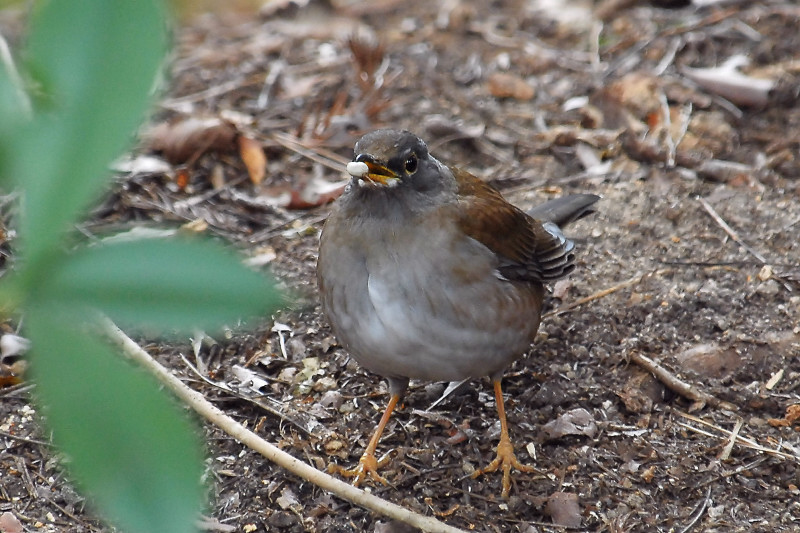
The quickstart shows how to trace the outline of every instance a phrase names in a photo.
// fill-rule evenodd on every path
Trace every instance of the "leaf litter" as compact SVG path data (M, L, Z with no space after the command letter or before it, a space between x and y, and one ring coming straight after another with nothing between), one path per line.
M504 381L511 432L518 449L532 450L539 474L517 475L510 501L500 500L498 479L471 479L467 474L488 461L496 444L494 409L486 380L468 382L443 398L444 384L414 384L378 448L395 452L383 472L392 485L371 487L375 494L463 529L499 531L553 531L570 526L592 531L794 531L800 523L797 406L800 402L800 251L796 234L800 211L800 110L797 106L800 10L788 0L753 4L708 2L679 9L609 2L579 11L581 25L555 15L545 2L508 2L492 7L477 1L431 3L419 1L285 3L245 18L207 15L182 24L169 87L152 124L201 124L213 116L216 126L169 132L158 144L141 143L129 165L80 230L93 236L147 227L170 229L191 221L251 255L267 252L263 261L291 290L295 304L252 330L233 326L223 338L197 344L140 339L142 345L229 413L300 459L323 469L331 462L354 465L374 428L388 390L379 378L361 370L337 344L319 310L313 274L319 230L359 134L378 127L409 128L426 138L437 156L484 177L522 208L570 191L602 194L597 213L569 228L580 252L577 272L553 294L535 347L509 369ZM211 524L234 524L243 531L381 530L386 521L298 480L209 426L210 464ZM0 387L0 503L11 527L80 531L105 530L66 483L30 411L30 387L24 378ZM2 210L3 258L6 254L10 215ZM24 352L3 358L6 366L25 359ZM14 335L17 327L4 322L2 334ZM192 354L204 363L193 365L182 354Z

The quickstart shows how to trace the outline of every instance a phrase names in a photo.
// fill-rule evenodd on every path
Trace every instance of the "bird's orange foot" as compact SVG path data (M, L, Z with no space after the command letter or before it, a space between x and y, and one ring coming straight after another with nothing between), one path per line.
M379 461L374 454L365 452L360 459L358 465L350 470L335 464L330 464L328 468L329 473L334 473L349 478L354 478L352 482L353 486L359 486L368 476L374 481L379 482L385 485L389 484L387 480L376 471L390 461L390 454L386 454Z
M472 477L475 478L483 474L490 473L502 468L503 474L501 498L508 499L511 485L511 477L510 472L513 467L520 471L530 473L538 471L534 467L520 463L514 454L513 447L509 439L502 438L497 447L497 454L495 459L487 466L473 473Z

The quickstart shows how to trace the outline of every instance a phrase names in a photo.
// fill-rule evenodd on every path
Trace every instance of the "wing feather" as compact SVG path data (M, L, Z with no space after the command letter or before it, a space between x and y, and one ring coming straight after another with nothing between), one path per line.
M559 228L551 222L542 222L531 217L505 200L500 193L476 177L464 171L451 168L459 187L459 227L468 235L483 244L495 253L500 261L499 271L506 279L536 282L546 282L562 278L574 269L574 243L565 237Z

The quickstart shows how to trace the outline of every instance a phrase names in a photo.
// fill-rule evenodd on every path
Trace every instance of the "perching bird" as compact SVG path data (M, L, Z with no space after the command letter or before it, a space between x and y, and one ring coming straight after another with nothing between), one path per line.
M545 203L527 214L506 201L497 191L467 172L443 164L429 154L426 144L409 131L379 130L363 136L355 146L355 159L346 166L352 179L326 221L321 238L317 274L323 308L340 343L362 366L388 379L391 399L357 467L338 471L360 483L366 476L387 483L376 471L381 465L374 455L380 436L411 378L432 381L452 381L489 376L492 381L502 430L495 460L474 475L503 470L502 496L509 496L511 467L527 472L533 469L517 461L508 433L501 384L504 369L528 350L538 330L544 293L543 283L560 279L574 269L573 242L565 238L558 226L585 215L600 197L588 194L568 196Z

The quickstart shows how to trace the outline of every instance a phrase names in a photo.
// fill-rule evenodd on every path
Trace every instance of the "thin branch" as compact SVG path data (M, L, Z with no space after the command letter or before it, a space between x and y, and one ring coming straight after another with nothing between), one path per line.
M681 396L701 404L733 411L739 410L736 406L728 402L723 401L705 392L699 390L695 387L681 380L660 364L645 356L637 352L632 352L630 356L631 360L644 368L671 390Z
M763 264L768 264L766 258L761 254L750 246L739 237L738 233L727 224L714 209L705 198L698 197L697 199L714 220L731 238ZM779 280L790 293L794 291L787 279L778 275L773 276Z
M666 164L667 168L673 168L675 164L678 141L672 138L671 131L671 114L666 95L663 91L660 91L659 98L663 114L664 128L664 139L667 146L667 157Z
M737 444L772 456L792 460L800 464L800 456L780 451L781 450L764 447L748 437L744 437L738 434L734 435L734 432L725 429L678 409L674 409L674 412L685 418L694 422L713 429L721 433L728 438L734 436ZM677 422L680 426L700 434L716 438L723 438L722 436L711 433L691 425L681 422Z
M314 147L310 146L301 139L278 131L268 133L268 137L283 147L311 160L338 172L344 171L347 160L341 156L335 153L319 147Z
M734 230L726 223L709 203L708 201L701 197L696 198L714 220L730 237L763 264L767 263L766 258L742 240L735 230Z
M637 284L646 278L655 275L662 275L672 269L661 269L655 271L637 275L629 279L611 287L604 289L593 294L570 303L557 309L551 311L542 315L542 318L563 314L579 306L592 301L609 295L615 292Z
M20 397L34 388L36 386L32 383L27 382L24 382L6 387L0 392L0 398L7 397Z
M696 523L702 516L706 509L710 501L711 487L708 487L704 498L697 507L694 516L686 526L682 529L680 533L687 533Z
M730 436L728 442L719 457L720 461L724 461L728 460L735 444L740 431L744 423L743 419L739 419L736 423L735 427Z
M684 44L682 38L676 38L671 40L667 50L658 64L653 70L653 75L657 76L661 76L673 62L678 51Z
M784 226L782 229L782 231L786 231L788 230L795 225L799 224L800 222L800 217L798 217L798 218Z
M311 418L304 422L298 419L298 417L285 413L280 406L287 405L262 394L260 394L256 397L243 392L239 389L235 389L222 382L217 382L212 380L199 371L196 366L189 361L182 352L180 356L184 363L193 373L210 386L236 398L251 403L273 415L285 422L290 424L307 435L312 436L324 437L329 433L325 427L315 418ZM322 431L315 432L316 427L323 427ZM274 402L275 406L271 405L270 402Z
M0 430L0 436L29 444L33 444L51 447L52 443L40 440L29 438L24 437L10 433Z
M109 338L128 356L146 369L183 401L204 418L221 429L241 443L256 451L271 461L319 487L355 504L375 512L403 522L427 532L464 533L463 530L445 524L433 518L418 514L368 493L316 469L281 450L238 423L209 402L199 393L186 385L155 360L144 350L108 319L104 319L104 329Z

